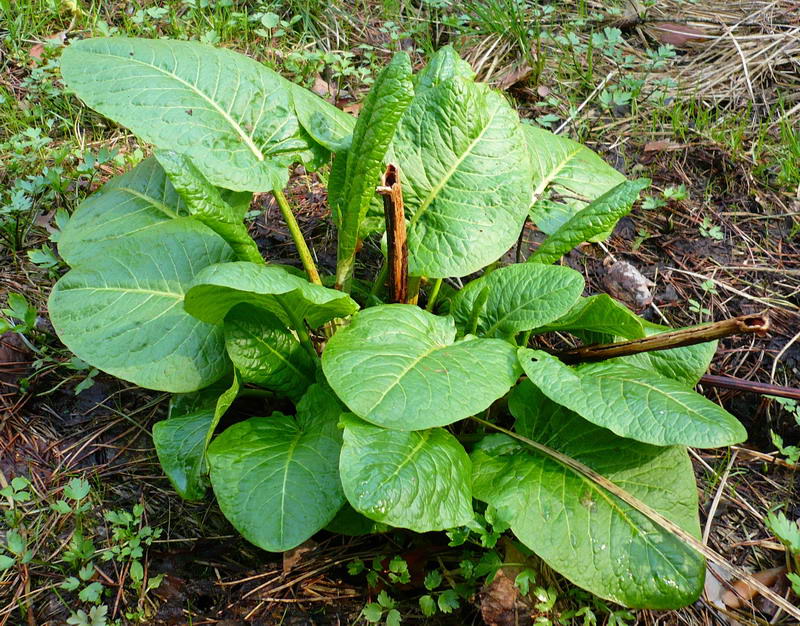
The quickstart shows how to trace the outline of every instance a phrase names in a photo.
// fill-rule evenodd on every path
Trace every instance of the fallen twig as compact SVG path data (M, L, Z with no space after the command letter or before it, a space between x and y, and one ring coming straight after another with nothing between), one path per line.
M563 362L570 364L583 362L600 361L616 357L626 356L644 352L666 350L698 344L738 334L753 333L763 336L770 329L770 322L766 313L747 315L695 327L655 334L644 338L613 343L584 346L556 353Z

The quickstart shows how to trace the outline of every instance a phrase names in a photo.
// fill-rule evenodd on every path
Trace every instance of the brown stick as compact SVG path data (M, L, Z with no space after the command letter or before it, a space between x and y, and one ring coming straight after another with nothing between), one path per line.
M766 313L742 316L700 326L656 334L644 338L607 344L583 346L555 354L565 363L572 364L583 362L598 361L645 352L664 350L693 345L738 334L753 333L763 336L770 328L770 321Z
M393 164L389 164L382 178L381 184L376 191L383 196L384 210L387 235L389 280L390 286L390 301L396 303L406 303L408 291L408 258L406 229L403 200L399 168Z
M710 375L707 374L702 377L699 382L706 385L723 388L760 394L790 398L800 400L800 389L777 385L746 380L738 378L726 376Z

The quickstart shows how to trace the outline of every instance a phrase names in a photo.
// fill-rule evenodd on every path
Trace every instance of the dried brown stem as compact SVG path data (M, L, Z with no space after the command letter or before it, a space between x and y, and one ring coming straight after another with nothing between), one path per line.
M555 354L564 362L570 364L582 362L601 361L606 359L652 351L664 350L693 345L739 334L755 333L763 337L770 328L770 321L766 312L758 314L747 315L695 327L655 334L645 338L606 344L583 346Z
M381 184L376 191L383 196L384 210L387 235L388 251L388 270L390 289L390 301L396 303L405 303L408 295L408 257L406 229L403 200L399 168L393 164L389 164L382 178Z
M710 375L704 375L700 380L701 384L717 387L766 395L776 396L800 400L800 389L790 387L757 382L728 376Z

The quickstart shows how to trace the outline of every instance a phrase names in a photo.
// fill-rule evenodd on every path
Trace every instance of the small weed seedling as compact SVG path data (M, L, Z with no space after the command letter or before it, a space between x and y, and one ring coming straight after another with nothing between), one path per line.
M715 239L720 241L724 239L724 234L722 230L719 226L712 223L711 219L708 216L704 217L699 229L700 234L704 237Z
M766 525L775 535L785 547L786 551L787 574L793 590L796 595L800 595L800 527L796 521L790 521L782 512L768 514Z
M783 438L777 433L770 429L771 440L781 454L785 456L787 461L792 464L796 464L800 459L800 447L792 445L785 445ZM777 397L771 396L771 398L779 403L785 411L793 417L797 426L800 427L800 404L795 400L787 398Z
M59 59L63 80L84 102L156 147L155 153L84 200L58 235L58 254L70 266L48 298L51 320L61 340L88 365L141 386L174 393L168 417L153 427L154 443L164 471L183 498L202 499L210 485L224 514L248 540L270 552L291 549L326 527L354 533L373 532L376 523L423 532L448 530L453 538L474 533L488 546L505 530L573 582L608 600L632 607L672 608L694 603L703 586L705 560L685 542L643 512L648 505L692 536L698 537L697 491L686 446L708 448L741 442L747 434L736 418L692 390L716 351L713 342L577 365L531 346L531 337L559 331L601 342L639 339L668 330L637 316L605 294L583 297L584 277L556 261L582 242L602 240L632 207L649 180L627 180L587 147L523 122L503 95L476 81L473 70L446 46L415 76L408 55L399 52L375 80L357 119L247 57L196 42L106 38L71 42ZM334 274L321 276L283 190L296 163L326 171L328 202L339 237ZM291 233L303 270L265 262L244 223L254 192L272 192ZM115 544L102 555L128 566L133 582L141 580L140 552L154 536L135 511L107 516ZM244 387L259 387L295 405L220 428L220 420ZM548 236L525 263L500 266L529 218ZM358 272L357 255L366 237L379 241L386 231L387 261L375 280ZM420 610L449 610L462 595L457 588L441 590L434 574ZM365 618L396 623L400 615L388 591L365 609ZM610 55L621 49L611 29L594 43ZM478 508L504 520L486 532ZM391 561L389 583L408 575L399 561ZM260 26L271 33L285 27L266 14ZM145 10L141 23L166 19ZM554 600L544 588L539 600L545 607Z

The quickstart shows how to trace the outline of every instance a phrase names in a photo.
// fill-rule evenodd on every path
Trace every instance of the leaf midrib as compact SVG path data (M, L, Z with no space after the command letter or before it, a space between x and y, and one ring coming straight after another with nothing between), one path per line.
M64 291L103 291L127 293L138 293L152 295L169 298L177 300L182 300L184 297L182 293L178 292L169 292L154 290L150 290L138 288L116 287L93 287L86 286L82 287L70 287Z
M461 164L471 153L475 146L484 136L500 110L500 106L495 106L484 126L476 137L463 152L441 179L439 183L432 188L428 195L419 206L409 222L409 228L412 228L419 219L426 211Z
M622 375L617 375L613 373L586 374L587 377L598 379L604 379L626 383L630 383L647 389L655 393L659 396L674 402L683 408L688 412L701 418L702 421L708 423L716 423L717 420L707 418L701 411L677 399L673 395L662 390L655 386L639 380L628 378Z
M267 342L260 336L248 329L241 328L243 332L251 337L255 341L266 349L294 371L298 376L307 381L309 380L308 376L298 368L286 357Z
M541 195L547 187L569 163L569 162L573 160L583 147L579 145L566 155L564 159L557 163L555 167L552 169L550 174L545 176L541 182L534 191L532 204L536 203Z
M285 501L287 490L287 486L289 470L295 450L300 440L304 434L304 431L298 429L297 433L290 443L287 453L284 470L281 492L280 519L279 525L280 545L284 545L285 515Z
M486 336L490 335L497 330L499 325L507 320L521 310L526 308L532 302L539 300L544 300L547 298L553 298L555 294L568 290L568 286L563 286L552 290L541 296L524 301L514 308L509 310L501 317L486 331Z
M380 492L383 487L400 473L404 467L408 465L414 457L416 457L432 435L433 431L432 429L428 429L420 432L420 441L415 445L411 451L407 453L405 457L396 467L393 472L386 477L378 486L375 490L375 492Z
M450 344L435 344L418 356L401 371L395 379L376 400L365 414L370 415L383 401L386 397L394 388L398 386L404 377L421 362L435 352L447 348Z
M177 75L152 64L136 59L108 53L104 53L93 51L89 53L118 60L136 63L152 69L176 80L198 95L211 105L230 125L241 138L256 158L260 161L264 161L265 157L258 147L255 144L252 137L246 133L236 120L213 100L195 85L181 78Z
M180 217L178 214L165 204L146 194L129 187L114 187L113 191L121 191L139 198L143 200L169 217L176 219Z

